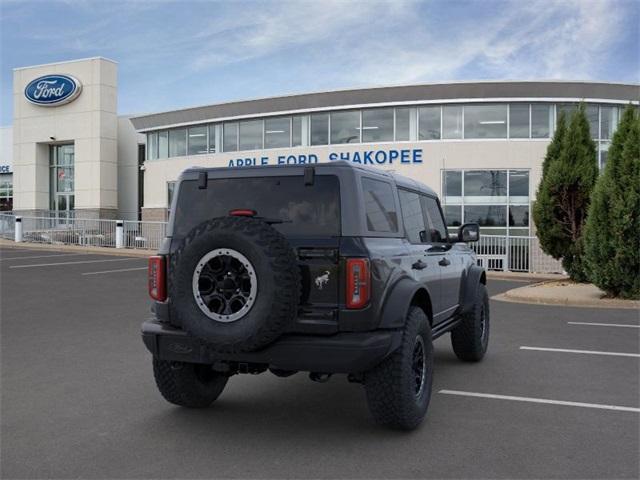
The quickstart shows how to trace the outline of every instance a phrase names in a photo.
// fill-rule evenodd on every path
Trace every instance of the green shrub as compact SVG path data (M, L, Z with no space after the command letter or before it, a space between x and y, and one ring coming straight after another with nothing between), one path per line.
M610 295L626 298L640 298L640 121L635 108L629 106L624 112L620 123L613 137L605 170L598 180L593 194L585 231L585 257L587 273L590 281Z
M543 175L532 212L542 250L557 259L562 259L563 267L574 281L582 282L587 280L583 259L583 244L582 235L592 190L598 175L595 144L590 136L589 125L583 104L575 111L565 132L562 128L561 117L554 137L548 148L543 169Z

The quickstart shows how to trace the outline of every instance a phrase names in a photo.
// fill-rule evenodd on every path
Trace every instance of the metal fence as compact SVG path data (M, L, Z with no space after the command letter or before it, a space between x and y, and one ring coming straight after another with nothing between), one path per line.
M22 230L22 242L38 243L108 247L118 247L118 228L122 228L121 247L126 248L158 250L166 233L166 222L148 222L77 218L54 216L33 217L21 216ZM0 214L0 237L15 240L15 233L16 215ZM120 222L123 227L117 227Z
M540 247L539 239L534 236L520 236L514 237L485 235L481 235L480 241L471 245L477 254L479 264L489 270L537 273L563 273L562 263L544 253Z
M137 248L158 250L166 234L167 223L163 222L124 221L124 246L127 248Z
M538 237L532 236L512 237L489 235L482 235L479 242L470 244L478 256L478 264L489 270L537 273L562 273L563 269L560 261L553 259L541 250ZM117 247L117 225L119 221L109 220L50 217L22 217L23 241L39 243L110 247ZM145 222L124 220L122 224L123 234L121 240L123 248L158 250L166 234L167 222ZM0 238L15 239L15 215L0 214Z
M15 216L3 212L0 216L0 237L3 238L13 240L15 237Z
M22 217L23 238L24 242L107 247L116 247L116 220L66 218L44 217Z

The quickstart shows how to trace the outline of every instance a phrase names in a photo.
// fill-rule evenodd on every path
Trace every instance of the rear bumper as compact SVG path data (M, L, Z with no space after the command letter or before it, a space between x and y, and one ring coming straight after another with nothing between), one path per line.
M216 353L204 343L186 333L167 324L152 320L142 323L142 339L148 350L156 357L167 360L209 364L222 361L263 364L276 369L330 373L355 373L367 371L380 362L400 345L402 332L394 330L383 330L359 333L339 333L331 336L297 335L284 335L274 343L259 351L235 354L224 354Z

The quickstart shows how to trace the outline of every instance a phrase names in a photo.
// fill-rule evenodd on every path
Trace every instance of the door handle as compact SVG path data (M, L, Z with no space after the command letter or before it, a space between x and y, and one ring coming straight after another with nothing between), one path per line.
M451 262L445 257L444 257L437 263L441 266L446 266L450 265Z
M419 270L425 269L427 266L427 264L423 262L421 261L423 260L419 260L412 264L412 269Z

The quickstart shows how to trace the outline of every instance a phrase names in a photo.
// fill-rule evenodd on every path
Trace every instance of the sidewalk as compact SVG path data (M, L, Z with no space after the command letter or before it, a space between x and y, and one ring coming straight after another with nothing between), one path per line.
M609 298L604 298L605 293L591 284L582 284L564 280L558 280L539 283L513 289L501 294L491 297L496 300L511 302L550 305L558 305L593 308L609 308L640 309L640 301Z
M0 247L9 248L25 249L57 251L65 251L83 253L89 253L106 255L125 256L131 256L148 257L153 255L157 252L153 250L135 249L129 249L125 248L119 249L107 247L86 246L49 244L41 244L24 242L16 243L10 240L0 239Z

